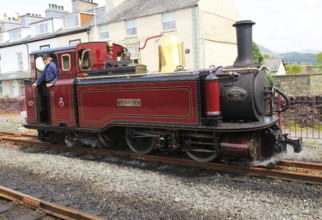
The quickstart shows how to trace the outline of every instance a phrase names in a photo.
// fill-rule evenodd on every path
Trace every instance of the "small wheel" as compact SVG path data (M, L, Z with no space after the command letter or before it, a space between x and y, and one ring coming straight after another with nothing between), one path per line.
M126 131L125 136L126 142L129 147L133 152L144 155L149 153L153 150L155 146L155 140L157 139L150 134L149 136L149 132L151 132L151 130L136 128L127 128Z
M198 162L203 162L201 163L209 162L213 160L217 157L217 153L211 152L207 153L209 152L204 152L190 151L186 151L186 154L192 159Z
M109 147L110 143L109 144L110 140L104 133L100 133L98 134L97 135L97 139L99 144L101 148L104 148Z
M97 138L99 143L102 148L109 148L113 147L120 146L124 145L124 129L120 127L113 127L115 128L111 128L103 132L97 134Z

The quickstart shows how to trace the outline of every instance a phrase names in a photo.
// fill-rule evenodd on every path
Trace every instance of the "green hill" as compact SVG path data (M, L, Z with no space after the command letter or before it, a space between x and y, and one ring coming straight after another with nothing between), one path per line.
M318 52L319 51L309 50L308 50L300 52L279 53L273 51L263 46L259 45L258 45L262 53L262 54L266 54L283 59L284 62L289 64L292 65L302 65L300 64L307 65L317 65L316 56Z
M313 65L317 64L316 59L316 54L310 53L305 53L293 52L289 52L291 53L286 53L278 54L279 57L282 58L285 63L292 64L303 64L307 65L309 64Z

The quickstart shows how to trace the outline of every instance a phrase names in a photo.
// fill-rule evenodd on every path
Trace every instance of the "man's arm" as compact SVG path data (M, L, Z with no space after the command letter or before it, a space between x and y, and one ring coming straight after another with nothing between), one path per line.
M38 79L37 79L35 83L34 82L32 86L34 89L37 85L41 85L45 80L46 78L46 74L45 71L46 73L46 68L45 68Z

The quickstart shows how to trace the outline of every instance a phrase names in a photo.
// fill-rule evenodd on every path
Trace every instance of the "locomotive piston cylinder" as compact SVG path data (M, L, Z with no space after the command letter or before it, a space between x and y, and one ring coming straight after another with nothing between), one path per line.
M246 135L226 135L228 136L224 136L220 144L221 152L223 156L230 157L240 158L251 159L257 159L258 155L257 156L258 153L256 147L255 141Z

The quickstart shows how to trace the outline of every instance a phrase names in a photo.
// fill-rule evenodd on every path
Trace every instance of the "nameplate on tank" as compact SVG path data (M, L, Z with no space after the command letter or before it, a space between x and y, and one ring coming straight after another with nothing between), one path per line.
M141 99L117 99L117 106L122 107L120 106L130 107L134 106L136 107L140 107L141 105Z
M227 98L234 101L241 100L245 99L245 98L247 95L247 91L245 89L238 87L232 87L226 90L226 94Z

